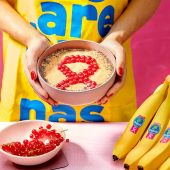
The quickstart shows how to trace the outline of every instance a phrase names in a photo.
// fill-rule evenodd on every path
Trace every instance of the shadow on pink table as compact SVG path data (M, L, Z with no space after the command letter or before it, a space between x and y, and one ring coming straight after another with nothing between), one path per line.
M69 164L63 152L61 150L54 158L47 162L40 165L32 166L23 166L15 164L8 160L3 157L3 155L0 155L0 169L3 170L3 169L6 170L51 170L64 168L68 166Z
M63 151L65 154L68 160L69 164L70 165L64 169L68 170L86 170L84 169L91 170L124 170L122 161L123 160L114 162L112 158L112 152L114 145L119 138L123 132L127 124L125 123L83 123L79 124L81 123L74 124L76 123L73 123L69 124L61 124L64 125L71 125L67 127L69 128L67 136L70 140L70 144L64 145Z

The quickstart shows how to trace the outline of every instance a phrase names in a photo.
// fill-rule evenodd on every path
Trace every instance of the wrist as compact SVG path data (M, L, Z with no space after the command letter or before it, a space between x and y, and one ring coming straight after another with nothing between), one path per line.
M103 41L106 41L104 40L109 41L113 41L114 40L121 44L123 44L126 40L126 38L124 37L126 37L123 31L121 32L113 32L109 34L105 37Z
M47 38L39 33L35 34L34 35L29 37L26 41L26 44L27 48L28 48L35 45L36 46L38 44L43 44L41 45L45 44L49 44L49 42Z

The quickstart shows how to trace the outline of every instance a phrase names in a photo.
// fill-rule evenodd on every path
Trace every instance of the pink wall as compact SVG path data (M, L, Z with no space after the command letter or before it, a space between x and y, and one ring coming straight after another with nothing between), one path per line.
M135 73L135 77L137 89L137 93L138 103L139 104L150 94L151 94L154 89L162 82L165 76L169 73L170 73L170 56L168 52L169 52L170 48L170 23L169 25L170 17L169 13L170 1L168 0L162 0L161 4L158 10L152 19L141 29L134 35L132 40L133 56L133 62ZM0 79L2 74L1 72L2 65L1 59L0 58ZM0 51L2 54L1 45L1 40L0 43Z
M169 52L170 48L170 22L169 24L170 18L169 8L170 6L170 0L162 0L159 8L156 13L150 21L139 31L133 36L132 46L133 50L133 57L136 83L138 100L138 104L142 102L156 87L157 85L163 81L165 76L169 74L170 74L170 56Z

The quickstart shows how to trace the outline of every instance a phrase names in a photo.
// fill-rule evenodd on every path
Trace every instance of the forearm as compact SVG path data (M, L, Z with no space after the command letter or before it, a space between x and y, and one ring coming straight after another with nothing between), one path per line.
M131 0L131 1L127 8L124 12L114 24L107 36L106 35L105 39L113 39L118 41L121 43L125 42L129 37L141 27L149 20L156 10L159 5L160 1L161 0L153 0L155 1L147 0Z
M0 30L6 32L12 37L26 46L29 46L29 44L33 38L40 36L42 35L28 23L10 6L8 2L4 0L0 0Z

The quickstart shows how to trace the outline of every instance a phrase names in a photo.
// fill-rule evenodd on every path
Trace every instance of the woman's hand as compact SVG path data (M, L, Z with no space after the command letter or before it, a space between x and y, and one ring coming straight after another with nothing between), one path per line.
M123 47L118 41L114 40L108 40L106 39L102 41L101 44L103 46L106 48L108 48L114 55L116 59L116 71L117 75L116 77L116 81L113 85L108 91L105 96L100 99L97 103L99 104L103 104L107 103L107 102L111 96L118 92L122 87L124 85L126 74L126 58L125 51Z
M28 46L25 57L24 64L24 69L29 82L38 96L51 105L57 105L57 102L56 102L52 99L49 97L48 93L44 90L40 84L38 79L37 78L37 74L36 67L38 59L43 52L50 46L49 41L43 36L38 36L36 37L35 37L28 42Z

